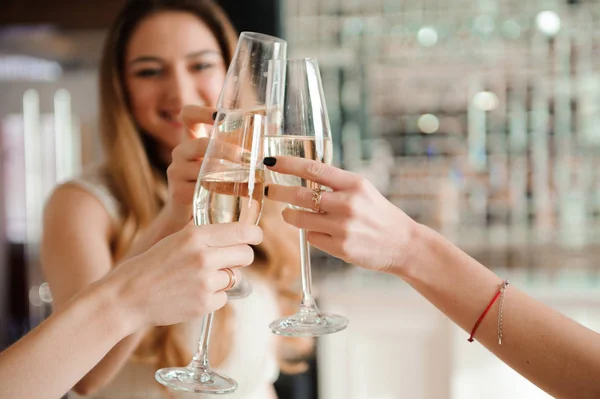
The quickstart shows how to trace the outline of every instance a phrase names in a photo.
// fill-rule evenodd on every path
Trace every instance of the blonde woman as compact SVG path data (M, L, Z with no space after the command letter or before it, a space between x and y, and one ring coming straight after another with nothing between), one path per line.
M216 104L235 45L236 34L221 9L209 0L133 0L126 4L109 31L102 59L100 74L101 132L106 159L103 165L58 188L49 201L45 215L42 255L43 266L58 310L74 295L105 275L125 260L142 252L163 237L182 228L191 218L192 192L208 140L194 138L194 123L180 116L183 105L190 104L212 106ZM267 326L280 312L290 295L289 286L296 278L298 259L296 230L281 221L280 208L266 201L261 223L265 236L262 245L254 247L255 261L245 276L252 280L253 294L244 300L231 301L216 314L211 343L211 364L236 380L240 386L233 398L268 399L276 397L272 385L281 366L292 366L282 357L297 358L294 341L277 342ZM76 394L97 398L126 398L163 399L168 392L153 379L156 368L187 365L196 346L201 326L200 319L183 324L137 331L115 345L100 362L74 386ZM187 394L171 392L171 397L185 398Z

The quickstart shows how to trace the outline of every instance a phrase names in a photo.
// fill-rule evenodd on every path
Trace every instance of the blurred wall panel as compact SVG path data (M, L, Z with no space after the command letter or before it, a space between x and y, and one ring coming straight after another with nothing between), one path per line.
M245 31L253 31L278 36L283 36L280 15L280 9L282 2L275 0L217 0L219 4L223 7L229 16L238 32Z
M40 270L37 249L39 239L28 238L24 231L36 231L41 228L41 220L27 220L24 205L27 201L24 186L27 175L24 168L24 142L23 97L26 92L33 89L37 92L39 99L39 123L41 130L39 156L44 166L35 179L39 179L43 193L36 202L36 214L40 215L48 194L56 183L55 137L56 133L55 102L56 93L68 93L72 99L71 106L73 133L82 135L80 144L76 143L76 156L83 149L82 158L86 165L101 161L101 152L97 127L97 113L98 105L97 74L95 70L67 72L59 80L52 82L0 82L0 121L4 129L1 161L3 169L0 180L0 208L2 216L0 228L0 246L7 249L0 260L0 333L4 338L0 344L5 345L17 339L47 316L50 307L41 300L38 287L44 283L44 277Z
M2 184L3 168L3 160L5 157L5 152L2 139L2 127L0 124L0 321L0 325L5 326L8 319L8 297L7 293L9 288L8 280L7 259L7 253L6 248L7 244L5 228L6 228L4 199L6 194ZM8 341L7 330L5 327L0 327L0 350L4 348Z

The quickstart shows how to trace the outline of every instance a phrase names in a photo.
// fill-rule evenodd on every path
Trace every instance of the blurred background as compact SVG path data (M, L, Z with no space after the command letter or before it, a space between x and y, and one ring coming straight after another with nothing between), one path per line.
M392 201L412 217L440 231L480 261L527 292L600 332L600 100L600 0L230 0L220 1L238 29L278 35L288 39L290 57L318 57L333 131L335 164L365 175ZM97 123L97 70L105 31L124 1L112 0L3 0L0 10L0 347L5 347L39 323L50 313L51 296L40 272L37 255L43 203L55 183L78 174L84 166L100 159ZM320 339L310 372L298 377L283 376L278 383L282 398L360 399L423 398L549 398L479 347L466 344L466 336L399 281L361 271L319 253L313 253L321 307L347 316L352 323L346 332Z

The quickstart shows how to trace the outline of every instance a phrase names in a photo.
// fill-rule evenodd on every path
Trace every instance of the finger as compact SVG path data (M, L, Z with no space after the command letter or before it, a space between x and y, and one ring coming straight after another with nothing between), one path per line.
M323 233L332 233L335 225L326 214L322 214L301 210L288 208L284 210L282 214L285 222L297 228L312 231Z
M243 163L247 164L250 163L251 157L251 152L247 149L235 142L232 143L222 139L220 136L210 141L210 144L208 150L209 161L221 162L221 160L225 160L241 164Z
M265 187L265 196L270 199L275 201L282 202L307 209L315 209L314 195L313 191L307 188L295 186L287 186L272 184ZM336 198L335 193L329 192L322 192L319 204L319 210L323 212L329 212L336 209Z
M173 152L173 159L180 158L188 161L199 160L203 158L205 154L209 144L209 138L198 138L191 140L187 140L178 145Z
M226 247L243 244L256 245L260 244L263 239L263 233L261 228L255 225L236 222L237 223L227 223L199 226L195 232L197 238L204 246L213 247Z
M254 250L248 245L237 245L235 246L231 246L224 248L205 248L203 256L204 262L204 267L211 269L218 269L248 266L254 261Z
M343 190L353 188L360 183L362 178L358 175L317 161L298 157L288 156L280 156L276 157L268 157L264 159L264 163L270 170L284 174L294 175L302 178L331 188L334 190Z
M199 106L195 105L188 105L183 107L181 114L181 117L188 133L188 138L207 137L209 130L207 125L212 125L214 122L214 116L216 109L212 107Z
M219 274L224 275L226 275L226 282L224 286L223 285L222 290L229 290L234 288L240 284L241 282L242 274L239 268L227 268L233 273L233 277L230 277L228 272L226 270L222 269L221 269Z
M215 271L212 275L211 281L209 283L209 289L213 292L223 291L229 286L230 282L230 278L228 273L224 269L220 269ZM228 268L233 272L235 281L233 288L241 283L242 274L239 267L232 267Z
M210 126L206 124L201 123L196 125L196 126L189 129L188 130L189 133L195 138L209 138L210 136L210 131L211 127Z
M206 304L207 309L210 309L211 311L215 311L223 307L227 303L228 299L228 297L225 291L219 291L210 296L208 301Z
M216 108L208 106L191 105L187 105L182 108L181 115L182 119L187 126L192 126L196 124L201 123L212 125L214 122L214 115L217 110Z
M195 183L197 179L202 165L202 161L187 161L182 164L180 163L173 163L168 167L167 175L170 181L186 181Z
M250 159L250 153L242 147L219 139L211 140L205 137L191 140L187 140L175 148L172 158L180 157L186 160L201 160L206 154L208 150L211 161L219 162L222 160L226 160L237 163L248 163Z

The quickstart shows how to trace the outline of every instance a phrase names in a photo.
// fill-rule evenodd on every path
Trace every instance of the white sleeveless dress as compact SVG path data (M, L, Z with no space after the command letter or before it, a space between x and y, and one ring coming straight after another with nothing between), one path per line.
M270 398L272 394L272 386L279 374L276 358L276 337L269 331L268 324L280 316L274 291L264 280L246 272L245 277L251 280L253 291L249 297L239 300L230 300L234 316L235 327L230 354L222 366L214 370L237 380L239 389L233 394L219 396L229 399L261 399ZM154 380L155 366L129 361L109 384L93 395L83 397L73 392L68 393L70 399L88 398L95 399L166 399L160 384ZM69 182L86 190L100 201L116 224L120 221L119 203L111 193L105 178L98 169L94 169ZM201 328L201 318L181 325L185 334L190 356L196 351ZM214 399L215 395L201 395L170 391L170 398L181 399Z

